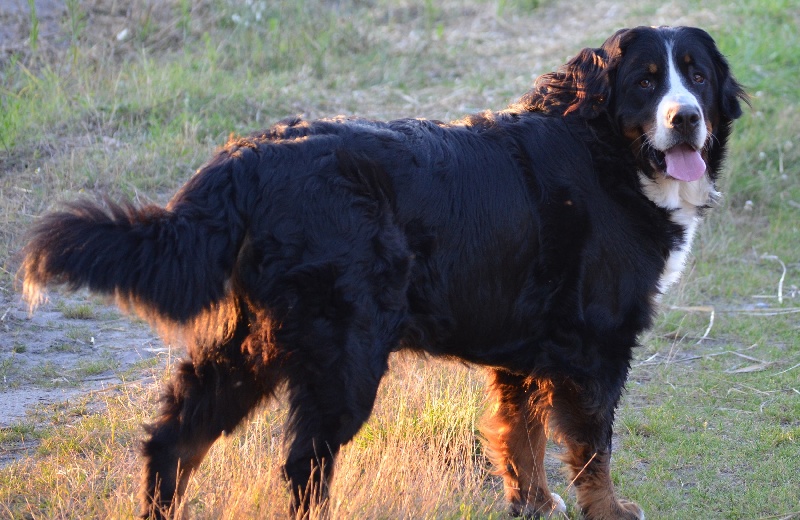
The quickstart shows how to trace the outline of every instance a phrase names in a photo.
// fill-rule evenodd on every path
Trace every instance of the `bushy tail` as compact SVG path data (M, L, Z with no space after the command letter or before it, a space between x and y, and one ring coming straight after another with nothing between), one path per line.
M72 290L85 287L93 292L114 296L121 307L132 309L153 323L186 324L204 313L212 312L229 294L229 282L246 230L247 199L255 188L247 185L256 176L252 146L235 154L239 147L229 144L215 159L193 177L165 208L153 205L138 207L133 205L83 200L69 204L62 210L48 214L41 218L31 231L20 271L24 294L33 307L42 301L45 286L61 284Z

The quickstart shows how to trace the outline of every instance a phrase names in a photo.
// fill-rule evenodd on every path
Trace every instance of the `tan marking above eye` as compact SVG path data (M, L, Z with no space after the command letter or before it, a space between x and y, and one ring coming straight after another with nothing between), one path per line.
M650 74L656 74L658 70L658 66L656 64L652 63L648 65L648 70Z
M623 135L628 139L633 142L639 141L644 134L645 136L645 130L642 128L634 126L635 127L623 127ZM641 143L638 144L641 145Z
M688 64L692 63L692 57L687 53L684 57L684 63Z

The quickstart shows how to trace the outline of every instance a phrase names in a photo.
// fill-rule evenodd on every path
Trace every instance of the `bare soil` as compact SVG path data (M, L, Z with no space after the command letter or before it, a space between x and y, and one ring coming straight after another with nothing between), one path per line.
M135 369L155 365L158 355L170 352L146 324L121 315L114 309L80 296L69 297L54 295L52 300L31 313L18 296L3 295L0 299L0 409L0 428L10 426L23 420L30 407L66 400L77 394L100 389L142 377L142 372ZM85 317L73 317L74 309L92 311Z
M30 19L30 8L27 0L0 0L0 49L6 53L22 51L29 46L31 26ZM63 18L67 14L66 3L62 0L36 0L34 4L38 21L38 40L52 45L60 41L63 37L61 22Z

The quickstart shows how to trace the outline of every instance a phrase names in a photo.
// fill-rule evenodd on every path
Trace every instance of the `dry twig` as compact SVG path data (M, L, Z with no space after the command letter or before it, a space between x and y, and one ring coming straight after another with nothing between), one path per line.
M783 303L783 286L787 271L786 266L782 260L778 257L774 255L770 255L764 254L761 259L773 260L779 262L782 267L783 272L779 280L778 287L778 303L781 304Z

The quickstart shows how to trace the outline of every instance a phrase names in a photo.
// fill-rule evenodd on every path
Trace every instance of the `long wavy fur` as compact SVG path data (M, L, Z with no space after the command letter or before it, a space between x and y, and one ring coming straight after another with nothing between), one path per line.
M621 55L620 42L626 31L618 31L615 35L608 39L601 48L586 48L557 70L543 75L537 78L531 90L518 101L529 110L563 116L573 113L587 119L592 119L603 112L609 100L613 80L612 75L617 61Z

